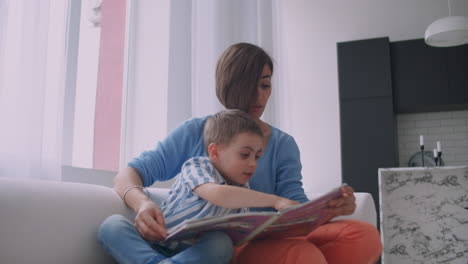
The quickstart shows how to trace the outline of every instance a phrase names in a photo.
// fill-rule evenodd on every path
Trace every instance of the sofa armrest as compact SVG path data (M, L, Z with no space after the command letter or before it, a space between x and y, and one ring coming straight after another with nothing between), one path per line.
M150 187L146 189L149 191L151 200L157 204L159 205L168 197L170 189L153 187Z
M377 216L376 209L372 195L370 193L362 192L355 192L354 194L356 198L356 208L353 214L346 216L342 216L334 218L333 221L337 220L346 219L360 220L361 221L367 222L377 227ZM307 195L309 199L313 199L321 195L317 193L311 193Z
M97 232L100 224L104 219L113 214L120 214L128 216L132 213L113 190L107 187L89 184L49 181L12 179L0 177L0 263L102 263L114 263L113 259L103 250L97 240Z

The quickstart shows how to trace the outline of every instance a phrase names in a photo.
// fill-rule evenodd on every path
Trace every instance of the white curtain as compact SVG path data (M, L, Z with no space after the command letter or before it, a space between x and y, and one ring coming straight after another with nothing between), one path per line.
M273 91L263 119L273 125L286 130L288 123L287 91L282 87L284 70L281 69L281 19L278 15L279 0L156 0L130 1L128 66L125 114L126 122L123 157L121 167L126 166L127 162L144 150L152 148L170 131L187 119L215 113L223 108L217 100L215 92L215 66L220 55L229 46L238 42L248 42L261 46L273 57L275 68L273 78Z
M214 113L223 108L216 98L215 89L215 69L218 58L227 47L237 42L249 42L262 47L272 56L275 62L279 59L279 35L278 18L276 14L278 4L276 0L196 0L192 1L176 0L171 2L171 7L169 73L168 129L173 128L183 120L195 116L201 116ZM274 125L281 125L276 115L279 105L277 89L273 89L273 94L263 118ZM275 70L273 85L282 77Z
M61 153L63 122L63 110L66 21L67 13L67 2L59 0L43 0L39 1L17 0L0 0L0 154L0 177L34 178L39 179L59 180L61 172Z

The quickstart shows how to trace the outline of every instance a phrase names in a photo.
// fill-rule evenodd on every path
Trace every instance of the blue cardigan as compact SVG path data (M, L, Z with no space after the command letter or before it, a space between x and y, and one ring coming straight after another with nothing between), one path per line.
M302 187L302 181L300 155L299 149L293 137L282 131L274 127L270 126L271 132L265 152L259 160L257 168L255 173L249 182L251 189L280 196L301 202L307 201L307 198ZM207 156L203 141L203 127L208 116L200 118L194 118L186 121L170 133L163 141L159 142L157 146L154 150L146 151L131 161L128 165L136 169L142 177L143 185L148 186L152 185L155 181L164 181L169 180L176 176L180 171L184 162L193 157L198 156Z

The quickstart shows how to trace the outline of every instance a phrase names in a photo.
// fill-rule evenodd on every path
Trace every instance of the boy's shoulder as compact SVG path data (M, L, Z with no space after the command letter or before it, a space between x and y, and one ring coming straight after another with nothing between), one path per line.
M184 163L182 167L181 172L177 177L181 177L180 181L187 186L192 189L199 185L206 183L227 184L226 180L224 178L215 167L208 157L204 156L197 156L189 159Z
M212 164L209 158L210 157L202 156L196 156L191 158L190 158L184 162L183 167L192 166L202 166L200 165L208 166L212 166Z
M216 177L218 173L208 156L196 156L186 160L182 166L181 173L183 177L187 178L192 181L198 178L214 178L217 182Z

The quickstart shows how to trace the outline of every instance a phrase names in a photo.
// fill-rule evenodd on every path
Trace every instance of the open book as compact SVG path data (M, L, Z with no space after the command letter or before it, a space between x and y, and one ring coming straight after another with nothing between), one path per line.
M273 239L305 235L309 233L317 227L332 219L325 210L329 201L341 196L341 186L315 199L302 204L292 206L276 212L252 212L224 215L226 216L204 218L202 219L186 220L178 225L167 230L169 235L165 241L176 240L181 240L194 238L203 232L212 231L222 231L229 235L235 245L239 246L250 240L265 239Z

